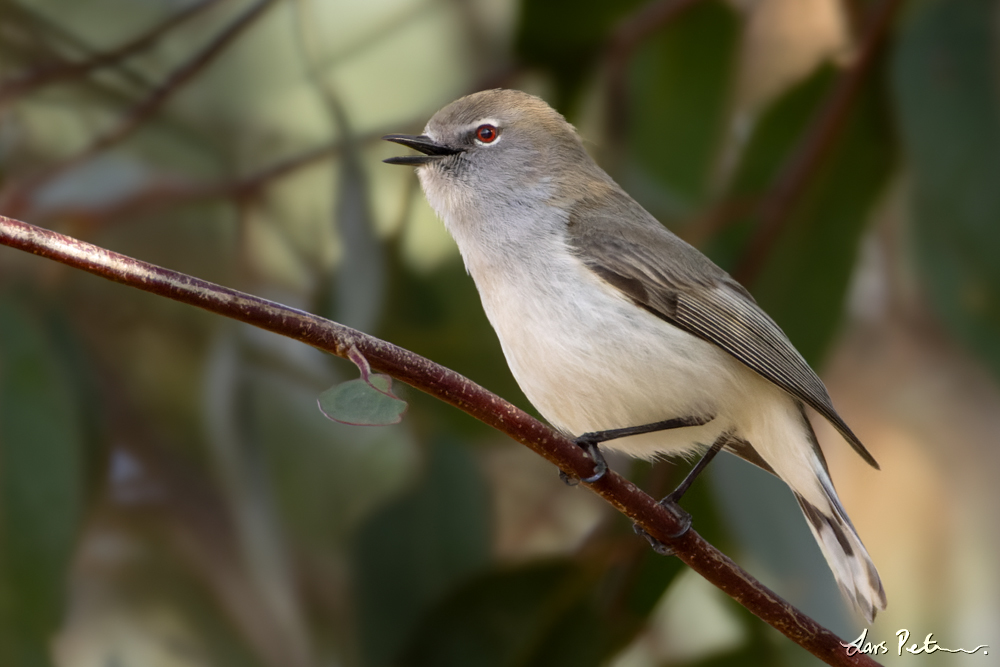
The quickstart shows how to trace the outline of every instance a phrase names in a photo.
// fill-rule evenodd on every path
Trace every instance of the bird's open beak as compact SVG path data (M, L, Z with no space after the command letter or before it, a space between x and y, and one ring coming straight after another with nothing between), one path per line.
M412 148L423 154L388 158L382 161L389 164L416 166L426 164L463 151L459 149L453 148L437 143L427 135L413 135L391 134L382 137L382 139Z

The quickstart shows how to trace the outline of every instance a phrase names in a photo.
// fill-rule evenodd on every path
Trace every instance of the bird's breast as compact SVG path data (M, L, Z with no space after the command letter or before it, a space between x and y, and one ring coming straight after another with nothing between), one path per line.
M553 242L544 247L534 247L518 258L509 253L501 267L466 262L479 290L487 316L496 331L513 375L533 405L554 425L572 435L695 415L716 415L733 379L726 376L733 360L719 350L642 309L587 268L561 243ZM726 425L722 419L706 426L609 442L640 456L689 450L697 443L709 444Z

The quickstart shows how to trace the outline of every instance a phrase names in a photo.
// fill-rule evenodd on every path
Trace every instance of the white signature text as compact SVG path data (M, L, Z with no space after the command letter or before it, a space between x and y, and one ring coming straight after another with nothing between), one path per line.
M974 654L983 649L983 655L988 655L988 645L980 645L972 649L959 648L955 649L940 646L933 638L933 633L928 633L921 644L914 643L906 647L911 633L906 629L901 629L895 633L898 640L897 655L901 655L905 651L910 654L917 655L922 653L929 654L939 651L951 653L959 653ZM884 640L876 643L867 640L868 629L866 627L857 639L849 643L840 642L849 656L860 653L872 655L887 654L889 650Z

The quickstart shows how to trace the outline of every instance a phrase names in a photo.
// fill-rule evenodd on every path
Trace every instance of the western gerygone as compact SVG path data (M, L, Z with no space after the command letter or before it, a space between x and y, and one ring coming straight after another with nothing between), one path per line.
M422 154L388 159L389 163L415 166L426 197L456 241L515 378L530 401L557 428L588 443L607 441L605 446L644 458L724 448L780 477L794 493L842 591L870 622L887 601L878 573L839 500L803 404L827 418L869 464L879 466L835 411L824 385L778 327L739 284L706 257L669 231L618 186L587 154L574 128L540 98L512 90L491 90L461 98L432 116L422 136L388 135L385 139L416 149ZM595 444L591 447L596 460L603 464Z

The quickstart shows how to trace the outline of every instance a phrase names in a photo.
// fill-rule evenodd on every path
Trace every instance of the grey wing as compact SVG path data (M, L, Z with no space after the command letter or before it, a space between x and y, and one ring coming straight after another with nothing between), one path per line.
M613 224L603 224L590 207L586 221L570 217L570 247L588 268L651 313L690 333L719 347L765 378L813 408L833 424L863 459L878 470L877 462L837 413L823 383L773 320L763 312L746 290L698 251L671 233L634 203L628 219L635 220L636 209L649 218L623 229L619 214Z
M813 408L832 423L864 460L877 469L879 464L837 413L823 383L800 355L777 325L749 297L726 286L692 296L683 295L676 299L677 307L672 321L681 328L719 346L758 373Z

